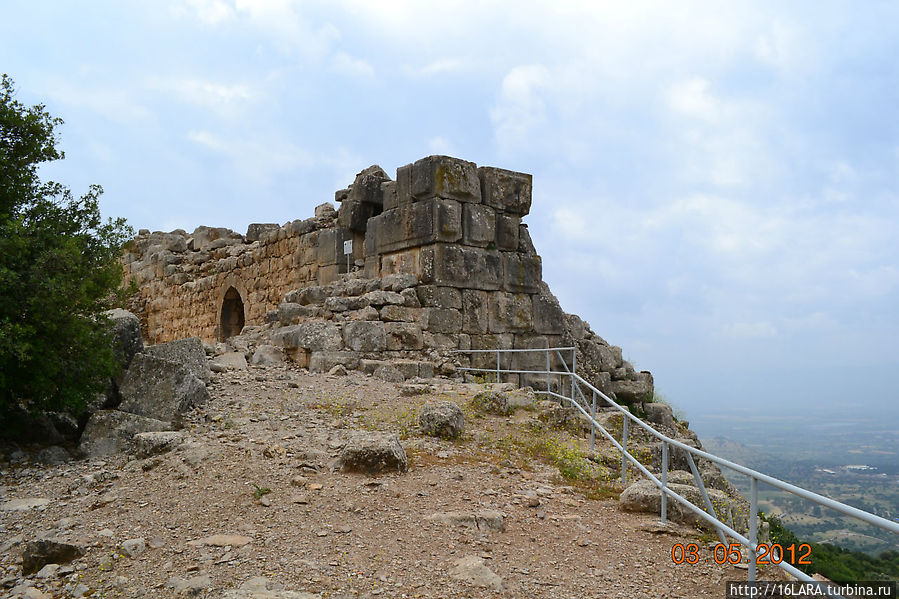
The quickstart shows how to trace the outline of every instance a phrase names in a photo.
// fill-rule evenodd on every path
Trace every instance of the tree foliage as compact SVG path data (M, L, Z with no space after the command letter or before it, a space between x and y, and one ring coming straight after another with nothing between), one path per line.
M63 121L50 115L43 104L27 107L16 100L13 81L4 74L0 83L0 419L17 405L36 410L79 409L105 386L117 367L102 312L114 304L122 273L117 258L123 244L133 233L123 219L102 221L98 202L103 188L94 184L83 196L75 197L65 185L39 180L38 166L65 156L57 147L57 129Z

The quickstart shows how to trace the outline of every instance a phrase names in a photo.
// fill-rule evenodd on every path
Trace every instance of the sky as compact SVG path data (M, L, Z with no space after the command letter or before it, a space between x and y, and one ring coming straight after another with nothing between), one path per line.
M899 35L899 4L892 2L587 2L203 0L101 1L5 0L0 7L0 68L15 80L22 103L43 103L66 123L59 132L66 159L43 168L42 175L83 193L92 182L105 187L101 207L106 216L124 216L135 229L192 231L198 225L224 226L243 232L251 222L283 222L308 217L366 166L379 163L388 173L425 155L442 154L534 175L533 207L526 221L543 262L543 274L567 312L577 313L639 368L653 373L657 390L694 423L715 415L828 418L833 409L857 408L899 420Z

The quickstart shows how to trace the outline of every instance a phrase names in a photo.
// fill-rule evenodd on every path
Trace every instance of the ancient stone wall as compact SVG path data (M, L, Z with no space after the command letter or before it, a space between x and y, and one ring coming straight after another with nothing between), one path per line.
M539 348L578 345L580 372L605 392L636 402L653 394L650 373L637 373L621 358L621 349L607 344L576 316L566 315L542 279L542 265L523 220L531 207L532 176L443 156L430 156L397 169L394 181L377 165L360 172L351 186L336 193L339 211L329 204L319 205L313 218L280 226L253 224L244 236L225 229L198 228L194 232L140 233L124 256L127 277L139 287L130 308L138 314L150 343L196 335L209 342L226 340L245 329L266 328L297 363L319 371L338 365L369 370L388 360L401 361L408 373L431 373L449 360L460 365L495 366L495 355L458 356L453 350ZM544 368L544 353L502 358L502 368ZM539 384L510 374L505 378L516 383ZM344 255L345 242L352 242L351 255Z

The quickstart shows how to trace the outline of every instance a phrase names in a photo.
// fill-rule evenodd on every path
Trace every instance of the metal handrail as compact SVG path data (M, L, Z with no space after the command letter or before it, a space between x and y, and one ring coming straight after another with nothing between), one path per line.
M626 464L631 463L662 491L660 516L662 523L666 523L667 511L666 498L670 497L713 526L723 541L725 534L738 541L750 551L748 581L753 582L756 576L756 557L758 553L758 482L764 483L893 533L899 534L899 523L881 517L839 502L698 449L662 434L618 404L574 371L576 363L576 347L561 347L559 348L459 350L452 353L495 353L497 357L497 369L461 367L457 370L495 372L498 383L501 374L534 374L547 376L547 391L534 391L571 403L591 423L591 451L597 429L622 455L622 483L626 483ZM694 455L750 477L750 508L748 538L719 519L709 499L693 459ZM669 445L685 451L695 480L710 514L669 488L667 482ZM633 422L662 442L661 481L627 450L628 422ZM547 360L547 370L500 369L500 354L517 352L545 352ZM622 439L620 443L595 418L597 396L622 414ZM571 397L552 391L549 378L554 375L559 376L561 381L566 375L571 381ZM813 578L782 560L777 566L800 580L814 582ZM590 411L576 399L576 391L587 404L581 385L592 391L593 399ZM556 352L565 371L556 371L551 368L551 352ZM566 363L560 351L572 351L572 369Z

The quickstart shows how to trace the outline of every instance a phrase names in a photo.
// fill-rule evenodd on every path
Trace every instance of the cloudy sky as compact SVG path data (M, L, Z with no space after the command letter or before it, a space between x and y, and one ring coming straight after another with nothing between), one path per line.
M707 414L790 414L816 406L856 405L895 415L899 400L899 57L899 4L888 2L476 2L228 0L66 1L5 0L0 8L0 67L16 81L22 102L43 102L67 123L61 130L66 159L43 172L81 192L92 182L104 185L103 212L126 217L134 227L164 230L214 224L244 231L250 222L282 222L305 217L370 163L388 170L436 152L534 174L534 205L527 222L544 261L544 275L567 311L579 313L640 368L653 371L658 389L695 421Z

